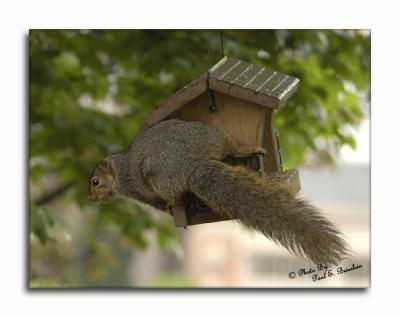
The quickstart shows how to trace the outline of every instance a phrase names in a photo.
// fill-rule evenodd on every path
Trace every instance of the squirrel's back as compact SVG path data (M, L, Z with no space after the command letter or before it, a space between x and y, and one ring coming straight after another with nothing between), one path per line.
M132 144L134 146L141 144L140 148L143 149L146 145L152 151L154 147L168 153L173 154L179 152L180 154L193 156L195 155L201 158L213 157L218 158L225 152L231 149L230 138L222 131L210 125L196 121L184 121L176 119L171 119L159 123L142 131Z

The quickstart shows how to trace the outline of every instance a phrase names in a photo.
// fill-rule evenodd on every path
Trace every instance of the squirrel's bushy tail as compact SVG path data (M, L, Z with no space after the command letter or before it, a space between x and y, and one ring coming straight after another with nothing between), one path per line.
M237 218L300 257L304 257L317 264L321 263L326 265L338 263L347 253L346 242L341 238L341 234L329 220L322 216L318 210L307 202L294 196L285 185L279 185L260 177L256 172L252 173L247 168L239 166L234 167L217 161L204 161L196 161L192 174L188 180L190 190L216 213L228 215L232 218Z

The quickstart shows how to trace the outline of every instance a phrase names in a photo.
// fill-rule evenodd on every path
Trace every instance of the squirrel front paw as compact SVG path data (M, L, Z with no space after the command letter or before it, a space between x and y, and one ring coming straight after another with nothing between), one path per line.
M235 154L234 156L239 158L244 157L250 156L256 154L266 154L266 150L263 147L259 146L253 147L245 145L244 145L242 146L241 146L237 149Z
M253 147L252 154L266 154L266 150L262 147L260 146L258 146L254 148Z

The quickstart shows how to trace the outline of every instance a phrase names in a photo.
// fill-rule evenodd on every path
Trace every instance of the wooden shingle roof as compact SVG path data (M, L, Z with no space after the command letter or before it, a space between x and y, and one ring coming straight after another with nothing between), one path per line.
M204 92L209 89L272 108L276 108L293 95L297 88L299 83L299 79L289 75L275 71L267 70L266 68L233 58L224 57L207 72L191 83L181 89L161 103L156 109L147 116L146 123L150 126L162 120L169 115Z

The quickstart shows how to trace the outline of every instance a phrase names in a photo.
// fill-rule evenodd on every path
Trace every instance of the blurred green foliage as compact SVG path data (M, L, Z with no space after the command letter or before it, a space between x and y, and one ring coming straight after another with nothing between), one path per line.
M95 285L115 281L115 278L107 280L107 273L101 269L118 251L126 257L127 245L144 250L148 244L146 233L153 232L159 245L176 252L179 248L178 237L168 216L155 219L144 207L126 199L116 199L106 204L90 205L86 198L87 179L96 163L108 153L125 149L143 125L144 118L157 104L177 90L199 76L220 59L220 31L202 30L32 30L29 35L29 67L30 201L31 260L31 277L38 282L49 271L49 276L78 276L81 285ZM359 124L363 116L360 104L360 93L369 96L370 72L370 39L368 31L340 30L225 30L224 35L224 54L299 77L301 81L300 88L293 98L277 112L274 123L280 133L285 165L289 167L305 162L309 157L321 162L334 162L342 145L357 146L350 130ZM84 225L79 232L70 222L70 210L75 208L85 213ZM34 201L65 183L74 184L39 206ZM66 272L69 261L78 261L92 273ZM72 236L72 242L65 243L56 238L60 231ZM54 265L45 272L39 268L48 266L52 260ZM63 271L53 268L58 259ZM63 279L60 283L72 284L77 282ZM119 264L115 264L115 271L124 270Z
M173 273L173 274L157 276L151 280L146 283L145 285L141 285L141 287L152 288L168 288L172 285L176 288L192 288L197 287L197 286L194 281L193 281L189 278L186 276L181 274Z

